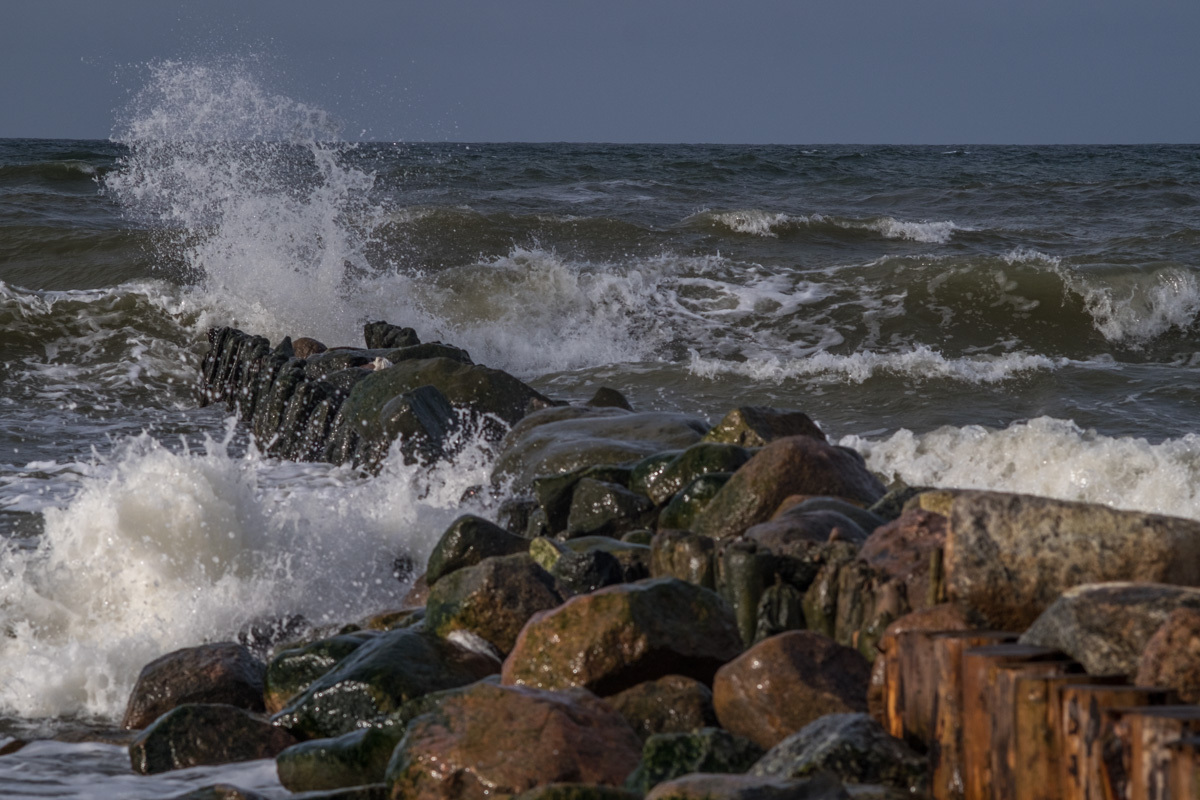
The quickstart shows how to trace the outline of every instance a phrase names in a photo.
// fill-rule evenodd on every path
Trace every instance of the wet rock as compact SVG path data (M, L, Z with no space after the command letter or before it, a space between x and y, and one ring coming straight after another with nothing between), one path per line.
M576 783L555 783L536 787L514 796L514 800L642 800L642 794L619 787Z
M234 706L218 704L185 704L168 711L138 735L129 748L133 770L141 774L151 774L203 765L212 765L274 757L279 752L296 742L293 736L283 729L275 726L263 716Z
M623 409L629 411L634 411L629 402L622 393L614 389L607 387L601 387L596 391L592 397L585 405L593 407L614 407Z
M1200 610L1200 589L1160 584L1119 582L1078 586L1066 591L1040 615L1020 639L1020 643L1056 648L1078 661L1090 675L1132 675L1137 672L1139 659L1153 636L1178 608Z
M641 683L607 698L609 705L624 717L642 740L654 734L687 732L717 725L717 721L712 703L712 692L706 685L694 679L679 675L669 675L658 679Z
M894 521L877 529L865 542L859 552L859 558L888 578L897 580L904 588L904 595L909 609L918 610L939 603L945 588L939 584L943 577L933 572L937 557L945 548L947 532L947 520L944 516L920 509L915 509L904 513Z
M538 477L532 481L533 492L542 511L550 534L557 534L567 529L573 498L579 482L585 478L626 487L629 481L630 468L605 464L585 467L565 473Z
M589 692L577 689L561 692L548 692L530 688L480 683L443 701L436 710L412 720L386 771L392 798L420 800L481 797L487 794L508 796L545 784L569 781L605 785L620 785L638 762L642 744L622 718Z
M702 420L680 414L657 412L632 413L619 408L576 407L548 408L534 413L516 425L505 439L493 473L493 480L512 479L517 490L530 485L534 477L566 473L588 466L631 462L665 450L682 449L699 441L708 425Z
M713 472L698 477L674 495L660 513L657 526L661 530L690 530L696 518L732 476L732 472Z
M379 413L379 420L382 436L374 440L364 440L364 446L356 455L357 463L375 465L381 463L393 443L397 443L406 463L429 463L445 457L447 441L460 427L459 416L447 397L434 386L422 386L394 397L385 404Z
M560 554L553 567L552 575L563 591L570 595L586 594L606 586L615 585L625 581L621 565L615 556L602 550L594 549L578 552L569 550Z
M199 788L173 797L169 800L268 800L267 796L253 791L244 789L231 784L220 783Z
M749 740L719 728L709 727L692 732L685 732L654 734L646 740L642 753L642 760L626 782L627 787L643 793L662 782L693 773L715 773L738 774L746 772L764 753L763 749Z
M442 637L455 630L466 630L478 635L505 654L511 650L522 627L537 612L553 608L561 604L562 598L555 586L554 577L536 563L527 552L486 558L477 564L457 570L445 576L431 587L426 606L425 626Z
M432 586L444 576L457 570L477 564L487 557L508 555L528 551L529 540L516 535L481 517L473 515L464 515L455 520L442 535L430 554L425 575L426 583Z
M691 533L685 530L667 530L656 533L651 542L651 561L650 572L653 577L674 577L710 589L716 589L715 541L709 537Z
M688 448L668 461L660 470L655 470L644 482L644 492L656 505L662 505L671 499L674 495L700 476L711 473L733 473L750 459L751 451L737 445L712 442L701 442Z
M556 609L534 616L522 631L502 671L502 682L551 689L582 686L603 695L613 694L641 682L672 674L681 674L708 683L719 666L740 653L741 643L730 609L715 593L674 579L655 579L609 587L573 598Z
M928 789L928 762L900 740L888 735L880 724L864 713L835 713L819 718L774 746L750 771L757 776L784 778L803 778L818 772L828 772L846 782L888 785L913 794L921 794Z
M945 554L945 578L948 597L976 610L990 626L1006 630L1022 631L1064 591L1080 584L1113 581L1151 582L1187 586L1200 586L1200 521L1024 495L989 492L958 492L952 496Z
M833 511L852 520L867 536L890 520L882 517L867 509L839 498L831 497L808 497L796 496L796 502L792 503L785 502L776 512L774 519L785 512L794 510L798 512Z
M901 515L910 501L922 494L931 491L932 487L919 486L915 487L903 485L889 490L886 494L867 509L871 513L887 521L894 520Z
M409 347L420 344L420 340L413 329L393 325L384 321L374 321L365 324L363 329L365 344L368 349Z
M804 629L806 624L803 608L804 593L793 585L785 582L776 574L774 584L763 589L758 605L753 642L757 642L786 631Z
M870 504L884 494L883 487L854 451L830 445L808 436L793 436L776 440L765 447L733 475L694 521L694 531L717 538L729 538L740 534L753 525L767 521L785 498L797 494L839 497Z
M142 669L128 702L121 726L130 729L144 728L164 713L183 704L206 703L227 704L254 711L264 711L264 690L265 664L246 647L234 642L223 642L182 649L169 653L149 663Z
M719 567L718 578L719 591L733 610L739 633L745 646L751 644L755 638L759 604L766 586L773 582L773 574L776 560L770 552L760 551L755 542L738 540L724 546L717 561Z
M324 344L319 341L309 337L301 337L296 339L292 342L294 358L307 359L311 356L326 352L328 348Z
M792 631L765 639L717 671L713 686L715 711L723 727L768 749L824 714L866 711L867 684L870 678L870 665L856 650L840 645L825 637L806 631Z
M573 492L566 528L566 538L584 536L618 536L626 532L644 528L653 523L657 513L652 502L645 497L615 484L583 477L577 484Z
M705 441L735 444L744 447L761 447L775 440L800 435L808 436L824 442L827 437L808 416L798 411L752 406L744 406L730 411L705 437Z
M821 549L813 561L820 565L817 572L805 593L803 604L807 628L830 638L837 636L840 577L842 568L855 560L859 549L850 542L834 542Z
M835 778L822 776L806 780L789 780L750 775L696 773L660 783L646 795L645 800L850 800L850 796Z
M1200 703L1200 609L1181 607L1171 612L1167 619L1150 638L1138 662L1135 685L1168 687L1175 690L1181 702L1191 704Z
M404 728L379 728L371 727L356 730L335 738L319 739L300 743L287 748L276 756L276 769L281 784L291 792L321 791L383 782L387 765L396 746L403 737Z
M406 701L430 692L466 685L497 671L498 666L492 658L443 639L417 626L383 633L371 639L311 685L275 717L275 722L303 738L327 738L337 736L359 727L377 724Z
M281 650L269 662L265 675L265 707L268 712L277 713L293 698L376 635L370 631L361 631L327 638L298 647Z
M539 564L552 573L558 569L558 561L565 553L587 553L593 551L601 551L614 557L619 565L623 582L631 582L650 577L651 550L648 546L604 536L584 536L564 541L554 540L541 537L530 541L529 552Z
M751 526L745 531L744 536L778 553L793 554L797 552L807 553L809 543L824 543L834 538L860 545L867 539L867 533L853 519L838 511L806 509L804 504L800 504L766 522Z

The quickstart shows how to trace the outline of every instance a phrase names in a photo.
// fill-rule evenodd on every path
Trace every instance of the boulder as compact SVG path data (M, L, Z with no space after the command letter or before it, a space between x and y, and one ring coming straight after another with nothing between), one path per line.
M822 776L806 780L788 780L751 775L695 773L660 783L645 796L645 800L850 800L850 796L835 778Z
M1066 591L1039 616L1020 639L1020 643L1056 648L1077 660L1090 675L1131 675L1137 672L1139 659L1153 636L1178 608L1200 610L1200 589L1160 584L1118 582L1077 586Z
M503 683L553 689L582 686L603 695L614 694L646 680L679 673L709 684L716 669L741 651L741 643L730 609L716 593L675 579L665 578L612 586L570 599L560 607L534 616L521 632L502 670Z
M879 528L869 536L860 549L858 558L889 578L899 581L903 586L908 608L915 611L937 603L943 590L938 583L942 576L930 574L934 559L945 546L947 533L947 519L942 515L920 509L915 509L904 513L897 519Z
M297 741L289 732L274 725L264 716L231 705L215 704L185 704L168 711L140 733L129 747L132 768L140 774L151 774L203 765L214 765L272 757Z
M662 505L698 477L711 473L733 473L750 459L752 452L736 445L713 442L701 442L686 449L644 478L643 492L657 505Z
M561 553L555 561L551 573L563 593L570 596L590 593L600 588L626 582L621 564L615 556L599 548L581 551L567 550Z
M464 515L455 520L442 535L430 554L425 574L425 582L431 586L444 576L456 570L474 565L489 557L509 555L528 551L529 540L516 535L485 519L474 515Z
M380 728L371 727L358 729L334 738L312 740L294 745L280 752L276 757L276 769L281 784L291 792L321 791L361 785L382 783L391 754L404 735L404 728Z
M538 506L543 513L549 534L557 534L566 530L576 489L582 479L590 479L625 488L629 485L631 468L615 465L601 464L584 467L564 473L540 476L532 480L532 488Z
M632 406L622 393L617 390L607 387L601 387L596 390L591 399L584 404L593 407L614 407L621 408L628 411L633 411Z
M826 442L826 436L808 416L798 411L752 406L744 406L732 410L705 435L705 442L726 443L748 447L761 447L775 440L800 435L808 436Z
M583 477L576 485L572 496L565 534L566 538L585 536L619 536L630 531L645 528L652 524L658 513L650 500L619 485Z
M1109 508L1104 506L1023 495L988 492L958 492L952 496L944 561L947 596L977 611L989 625L1003 630L1023 631L1063 592L1079 584L1118 581L1146 582L1193 586L1200 585L1200 521Z
M658 530L690 530L696 518L732 476L732 472L711 472L696 478L673 496L660 513L657 524Z
M1181 607L1171 612L1165 621L1151 637L1138 661L1135 685L1168 687L1175 691L1181 702L1191 704L1200 703L1200 609Z
M281 650L269 662L266 672L265 706L270 713L277 713L293 698L376 635L373 631L359 631L327 638L297 647Z
M652 577L674 577L710 589L716 589L715 541L708 537L682 530L670 529L656 533L651 541L651 555L650 572Z
M260 793L242 788L231 784L220 783L202 787L174 796L168 800L270 800L267 796Z
M394 348L418 345L420 341L414 329L393 325L384 321L373 321L365 324L363 329L365 344L368 349L383 348Z
M880 724L865 713L834 713L819 718L774 746L750 771L752 775L780 778L803 778L818 772L827 772L846 782L889 785L912 795L923 795L928 789L929 767L928 761L899 740L886 733Z
M514 800L642 800L641 794L621 787L575 783L554 783L536 787L514 796Z
M513 428L504 441L493 472L493 481L512 480L517 491L529 486L535 477L566 473L588 466L631 462L665 450L682 449L696 443L707 429L707 423L697 418L681 414L658 412L631 412L615 407L596 408L572 406L546 409L532 413Z
M444 700L436 709L413 720L387 768L387 778L392 798L410 800L446 800L510 795L557 781L619 786L638 763L642 743L621 717L591 693L580 689L557 692L482 682Z
M654 734L688 732L717 725L717 721L713 707L711 690L700 681L680 675L669 675L658 679L641 683L607 698L608 704L625 718L635 732L644 740Z
M505 655L511 650L522 627L535 613L554 608L562 603L562 597L556 588L554 577L536 563L527 552L486 558L477 564L454 571L432 585L427 599L425 622L427 628L443 637L455 630L467 630L481 637Z
M867 504L872 503L884 494L884 489L856 452L806 436L793 436L776 440L763 448L732 476L694 521L694 531L717 538L729 538L741 534L749 527L768 520L784 499L795 494L838 497Z
M753 540L777 553L790 554L807 552L809 543L824 543L831 539L848 541L860 546L867 538L867 533L853 519L838 511L830 510L809 510L801 503L768 521L751 526L742 534L747 538Z
M497 671L498 665L492 657L440 638L418 626L382 633L371 639L311 685L275 717L275 722L303 738L331 738L361 727L383 723L385 717L406 701L430 692L466 685Z
M121 726L128 729L144 728L164 713L180 705L198 703L231 705L254 711L264 711L264 681L266 666L246 646L233 642L221 642L178 650L154 660L142 669L128 702Z
M630 541L603 536L586 536L562 541L540 537L530 541L529 552L544 568L554 574L559 568L557 563L565 553L588 553L594 551L599 551L613 556L619 564L624 582L633 582L650 576L651 551L649 546Z
M378 420L383 435L375 439L362 439L363 445L356 454L355 463L374 466L382 462L394 442L400 450L406 464L429 463L445 457L447 441L457 432L460 426L459 415L447 397L434 386L426 385L403 393L387 401L380 410Z
M770 748L819 717L832 713L867 711L867 690L871 666L856 650L840 645L825 637L806 631L791 631L763 640L717 671L713 686L714 706L722 726L755 742L764 748Z
M750 741L720 728L706 727L696 731L654 734L646 740L642 753L642 760L626 782L626 786L644 794L659 783L691 773L722 773L737 774L746 772L764 753L762 748Z
M324 344L317 340L309 337L299 337L292 342L294 358L307 359L312 356L326 352L329 349Z

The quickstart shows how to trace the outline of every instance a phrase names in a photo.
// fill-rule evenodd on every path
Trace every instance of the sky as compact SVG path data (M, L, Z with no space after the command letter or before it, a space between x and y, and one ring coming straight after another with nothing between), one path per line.
M4 0L0 5L0 138L109 138L152 62L252 59L265 86L336 115L347 139L384 140L927 144L1200 143L1200 3L1195 0L742 0L346 0L337 3L302 0Z

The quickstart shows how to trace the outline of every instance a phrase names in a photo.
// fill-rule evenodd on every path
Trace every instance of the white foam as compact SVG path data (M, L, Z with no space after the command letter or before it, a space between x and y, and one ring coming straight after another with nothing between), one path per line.
M790 358L766 356L739 362L704 357L692 349L689 371L698 376L712 378L722 375L739 375L762 381L780 381L799 378L813 377L862 383L878 374L894 374L920 380L933 379L947 379L979 384L992 384L1002 382L1027 372L1055 369L1069 362L1029 353L1009 353L999 356L978 355L950 358L924 344L897 352L861 351L847 355L836 355L823 350L808 355Z
M1070 421L1042 417L997 430L977 426L947 427L919 435L904 429L878 442L850 435L840 441L864 454L871 469L889 478L900 478L909 484L1019 492L1136 510L1200 519L1200 436L1195 433L1153 444L1142 438L1108 437L1080 428Z
M777 228L807 222L807 217L795 217L785 214L768 212L755 209L750 210L714 213L710 216L714 222L724 226L733 231L739 233L768 237L778 237Z
M135 676L145 663L172 649L230 636L254 620L300 614L314 624L351 620L382 608L397 607L404 587L393 575L393 559L405 553L421 564L441 532L458 513L465 488L487 482L488 460L478 445L467 440L454 466L408 467L393 453L379 478L366 480L338 467L273 462L254 455L231 457L224 443L210 441L203 452L172 453L148 435L130 441L81 482L79 493L64 507L45 511L45 532L36 551L10 549L0 564L0 663L5 663L5 681L0 684L0 710L26 717L93 715L115 719L121 715Z
M1108 341L1142 345L1173 330L1186 331L1200 319L1200 282L1195 273L1174 267L1164 267L1145 274L1128 274L1101 279L1076 272L1066 273L1064 277L1072 288L1081 296L1095 327Z
M953 233L959 230L965 230L951 221L916 222L899 220L886 216L865 223L855 222L837 222L844 227L860 227L878 232L887 238L908 240L926 243L944 244L949 242Z

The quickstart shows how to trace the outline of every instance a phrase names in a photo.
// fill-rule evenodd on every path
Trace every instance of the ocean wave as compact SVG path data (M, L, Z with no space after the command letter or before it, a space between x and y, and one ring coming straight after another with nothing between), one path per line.
M723 227L735 233L764 237L777 238L782 234L804 230L845 231L858 231L871 232L889 239L909 240L924 243L947 244L955 231L968 230L951 221L906 221L887 216L868 218L849 218L819 214L805 215L793 215L756 209L716 212L706 211L688 218L702 223Z
M945 379L977 384L993 384L1012 379L1029 372L1058 369L1069 362L1065 359L1053 359L1032 353L1010 353L999 356L972 356L949 358L925 344L907 350L888 353L864 351L846 355L837 355L824 351L792 358L781 358L774 356L751 358L745 361L732 361L702 356L695 350L690 351L689 371L695 375L708 378L735 375L759 381L780 381L811 377L848 381L860 384L879 374L891 374L917 380Z
M840 443L862 451L871 469L888 478L899 478L912 485L986 489L1043 495L1061 499L1103 504L1114 507L1200 519L1200 435L1192 434L1154 444L1142 438L1104 436L1077 426L1071 421L1042 417L997 430L979 426L947 427L919 435L904 429L881 441L854 436L844 437Z
M1109 342L1144 345L1173 331L1184 332L1194 327L1200 317L1200 281L1195 272L1175 267L1165 267L1148 272L1127 272L1107 275L1101 278L1078 272L1069 273L1065 278L1072 289L1080 295L1097 331Z

